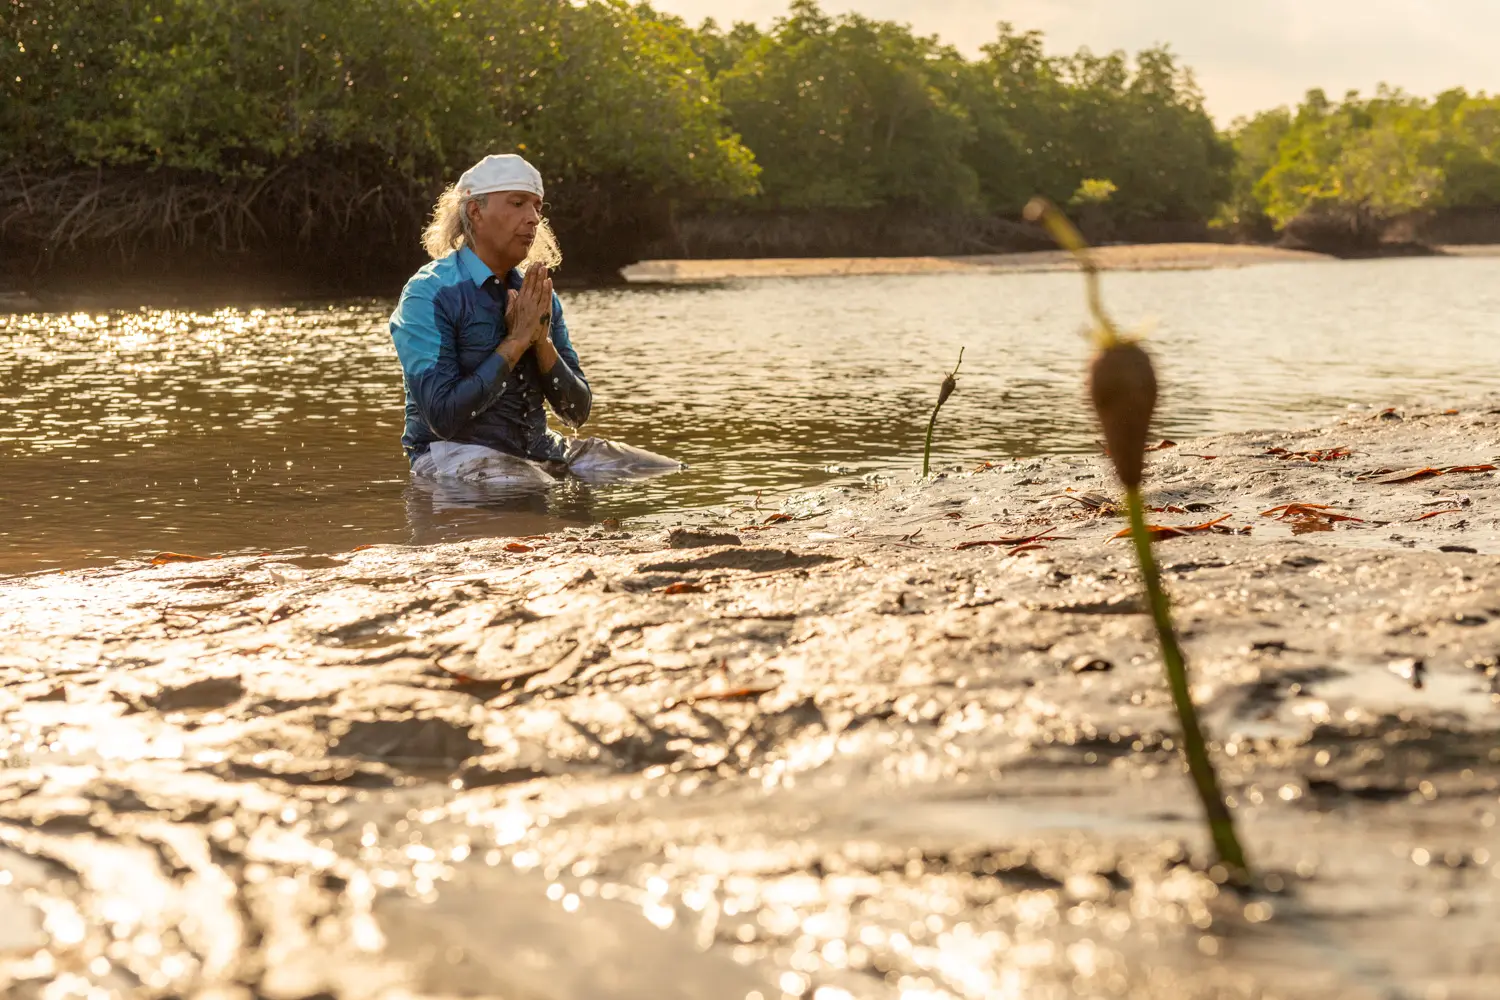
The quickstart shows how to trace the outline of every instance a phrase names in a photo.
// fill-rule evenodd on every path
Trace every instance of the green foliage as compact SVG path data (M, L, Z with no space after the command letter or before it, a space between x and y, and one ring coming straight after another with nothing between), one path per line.
M1122 54L1047 55L1039 32L1019 33L1005 23L977 61L967 61L935 39L917 37L904 25L851 15L831 17L810 0L797 0L766 35L742 24L726 35L711 21L698 32L697 46L709 66L727 66L719 77L731 120L763 167L764 205L776 208L904 208L982 211L1014 216L1039 192L1064 203L1089 179L1108 178L1115 186L1107 213L1121 219L1206 219L1227 192L1231 152L1206 113L1191 76L1166 49L1147 50L1132 63Z
M1133 64L1120 52L1102 56L1084 50L1063 57L1047 55L1040 32L1020 32L1002 23L997 39L984 47L981 60L971 66L965 100L975 119L976 135L967 157L979 175L987 207L1008 214L1019 214L1031 197L1039 195L1067 204L1086 180L1106 178L1117 188L1109 200L1111 213L1118 219L1204 220L1227 192L1232 153L1212 124L1190 72L1179 66L1170 51L1161 47L1140 52Z
M1443 208L1470 208L1500 203L1500 99L1453 90L1428 101L1382 86L1371 99L1352 93L1336 104L1320 91L1312 91L1294 113L1282 108L1235 124L1234 140L1239 156L1227 217L1244 218L1260 212L1281 227L1301 218L1341 217L1367 229L1409 212Z
M762 33L753 23L738 22L727 32L723 31L714 19L708 18L691 37L691 45L704 63L711 76L715 78L738 63L746 51L761 41Z
M809 0L798 0L769 33L758 38L741 29L724 51L743 46L738 59L719 78L730 119L761 162L766 201L780 208L861 208L882 205L959 208L974 204L978 193L976 176L962 156L971 131L966 110L954 100L953 83L964 62L953 50L914 35L903 26L852 15L831 19ZM724 38L710 27L706 48Z
M692 45L690 30L618 0L575 5L559 0L489 0L482 4L466 3L465 19L477 29L478 73L459 75L469 93L480 87L495 115L475 149L513 140L549 178L632 178L657 191L736 197L754 192L758 170L748 149L724 128L717 89Z
M234 192L234 213L264 233L305 230L261 225L273 179L296 175L304 188L279 195L274 212L320 213L301 190L334 190L351 207L368 193L398 218L420 217L438 187L486 152L521 150L543 170L564 219L602 244L648 230L677 202L790 211L860 210L945 218L1017 217L1034 195L1077 207L1091 231L1109 234L1122 223L1218 221L1264 235L1301 217L1337 217L1368 225L1415 210L1500 204L1500 99L1455 90L1428 101L1390 90L1336 102L1315 91L1296 110L1273 110L1216 132L1192 76L1170 51L1050 54L1041 35L1004 24L975 60L895 22L825 13L814 0L795 0L771 29L706 22L699 27L624 0L0 0L0 168L27 182L111 171ZM81 182L57 180L52 214L67 214ZM0 201L37 214L31 188L12 184Z
M405 175L448 180L487 151L525 149L557 180L625 178L653 191L686 190L731 197L755 190L754 158L724 126L716 89L691 44L691 33L619 0L601 0L581 5L555 0L143 0L87 5L73 0L7 0L13 34L0 58L5 77L5 153L31 164L129 165L195 171L219 177L258 176L299 157L374 151Z
M1241 228L1247 231L1263 233L1271 226L1263 204L1257 195L1256 186L1277 161L1281 140L1291 128L1291 115L1284 107L1235 121L1230 132L1234 151L1234 162L1229 195L1217 219L1221 224Z
M1117 186L1108 179L1089 178L1082 181L1068 203L1075 206L1100 205L1107 203L1118 190Z
M119 39L131 23L123 4L58 3L53 0L0 0L5 19L0 24L0 167L18 163L55 165L68 159L66 124L99 113L109 82L108 39Z

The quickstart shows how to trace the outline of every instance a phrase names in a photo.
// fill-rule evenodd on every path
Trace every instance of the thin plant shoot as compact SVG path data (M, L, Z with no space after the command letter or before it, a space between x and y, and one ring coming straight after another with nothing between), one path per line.
M1206 819L1217 859L1234 883L1247 883L1249 867L1208 751L1189 686L1185 662L1172 621L1169 600L1161 581L1145 519L1141 490L1148 433L1157 398L1157 382L1150 357L1133 338L1125 336L1106 314L1102 304L1098 269L1081 234L1055 206L1040 197L1027 205L1026 218L1043 224L1059 245L1074 255L1084 273L1096 351L1089 368L1089 390L1117 475L1125 489L1131 532L1163 658L1166 676L1182 732L1182 748Z
M958 361L953 371L946 376L941 385L938 399L930 418L925 441L922 474L924 479L929 475L931 452L935 426L940 409L957 388L957 375L962 362L964 348L961 347Z

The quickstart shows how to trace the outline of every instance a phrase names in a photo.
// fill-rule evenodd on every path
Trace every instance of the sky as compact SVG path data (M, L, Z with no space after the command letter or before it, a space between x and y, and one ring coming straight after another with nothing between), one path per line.
M1100 52L1122 49L1132 51L1165 42L1195 71L1211 113L1222 125L1243 114L1299 101L1309 88L1320 87L1336 99L1352 88L1370 93L1383 80L1415 94L1431 95L1454 86L1500 92L1500 0L1088 0L822 0L827 13L855 11L874 18L909 23L921 34L936 34L971 56L994 35L995 23L1008 19L1020 29L1044 31L1050 50L1070 52L1083 45ZM787 10L787 0L651 0L656 9L677 14L695 25L709 15L725 26L740 19L767 25Z

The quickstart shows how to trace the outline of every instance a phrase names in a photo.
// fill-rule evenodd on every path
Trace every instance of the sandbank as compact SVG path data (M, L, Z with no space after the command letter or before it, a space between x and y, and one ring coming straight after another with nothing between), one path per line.
M621 270L627 281L680 283L709 282L751 278L825 277L856 275L904 275L958 273L1033 273L1077 270L1076 261L1062 250L984 255L912 257L783 258L640 261ZM1100 266L1109 270L1196 270L1291 262L1332 261L1328 255L1253 245L1180 243L1097 247L1093 252Z

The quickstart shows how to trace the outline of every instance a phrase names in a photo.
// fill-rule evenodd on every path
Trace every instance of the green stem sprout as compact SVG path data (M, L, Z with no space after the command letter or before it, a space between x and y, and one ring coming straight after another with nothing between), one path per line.
M1248 865L1206 745L1188 683L1185 661L1178 642L1171 616L1169 599L1162 585L1144 515L1144 506L1139 489L1128 489L1126 496L1132 536L1162 654L1166 676L1182 731L1183 750L1195 788L1202 804L1216 855L1234 881L1244 881L1248 876Z
M956 389L958 372L961 365L965 348L961 347L958 361L953 371L946 376L940 388L939 396L930 418L926 436L922 474L924 479L929 475L931 452L935 426L939 411L947 400Z
M1110 458L1126 493L1131 533L1161 651L1165 674L1181 728L1182 750L1205 816L1216 856L1232 881L1243 885L1249 878L1248 864L1209 754L1190 689L1186 667L1171 616L1169 599L1162 585L1145 516L1141 491L1147 435L1157 396L1157 385L1151 358L1134 339L1123 335L1103 309L1098 270L1083 237L1067 218L1045 199L1035 199L1026 209L1026 218L1042 223L1060 245L1074 255L1084 273L1090 310L1095 322L1093 336L1097 350L1089 369L1090 395L1108 445Z

